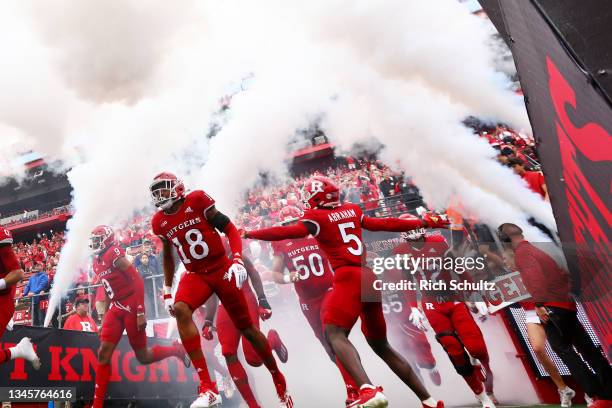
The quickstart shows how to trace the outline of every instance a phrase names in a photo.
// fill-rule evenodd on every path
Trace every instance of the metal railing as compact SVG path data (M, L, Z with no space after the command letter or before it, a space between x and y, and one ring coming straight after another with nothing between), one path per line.
M58 327L62 327L64 319L74 313L74 311L64 311L66 304L70 303L74 304L74 301L69 300L69 294L75 292L83 290L90 301L88 302L89 314L93 316L93 309L95 306L95 297L97 289L104 285L100 284L90 284L90 285L74 287L68 290L66 295L61 298L59 304L57 322L58 320ZM163 285L163 280L159 286L156 280L163 279L163 274L159 274L143 277L144 281L150 280L152 285L152 293L147 294L147 288L145 284L145 305L149 294L152 298L153 311L147 309L147 318L150 319L164 317L168 317L164 314L160 313L159 302L157 294ZM30 314L30 325L33 325L34 319L35 307L40 307L40 302L45 300L41 300L34 302L34 298L47 297L50 295L48 291L43 294L29 294L25 296L15 297L14 299L17 305L21 303L30 303L28 307ZM17 312L24 309L16 309ZM93 296L93 303L91 299Z

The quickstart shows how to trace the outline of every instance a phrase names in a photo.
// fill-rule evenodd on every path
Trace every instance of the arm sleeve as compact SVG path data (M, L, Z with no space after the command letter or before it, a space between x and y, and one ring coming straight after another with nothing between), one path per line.
M0 248L0 260L6 271L10 272L21 268L20 267L19 262L10 245L2 245Z
M230 248L233 256L241 257L243 248L242 247L242 240L239 232L235 225L230 221L226 226L223 233L227 236Z
M383 218L377 218L364 216L362 220L362 227L371 231L379 231L402 232L425 227L422 220L418 219Z
M248 237L250 238L267 241L278 241L286 239L294 239L306 237L310 233L302 221L293 225L272 227L248 232Z

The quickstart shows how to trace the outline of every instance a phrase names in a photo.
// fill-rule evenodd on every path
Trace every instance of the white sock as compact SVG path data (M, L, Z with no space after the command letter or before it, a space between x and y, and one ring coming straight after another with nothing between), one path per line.
M489 398L485 390L481 394L477 394L476 397L482 402L488 402Z
M374 389L375 387L373 385L369 384L365 383L367 384L363 384L360 388L360 389L369 388Z
M434 399L430 397L427 399L422 401L422 404L427 405L425 406L431 407L433 408L437 406L437 400Z

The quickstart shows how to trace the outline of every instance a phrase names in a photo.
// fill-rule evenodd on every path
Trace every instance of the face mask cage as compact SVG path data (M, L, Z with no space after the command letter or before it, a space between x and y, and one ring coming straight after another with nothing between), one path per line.
M176 191L177 181L175 180L157 180L150 186L152 202L155 206L159 208L166 209L170 207L174 202L178 195Z

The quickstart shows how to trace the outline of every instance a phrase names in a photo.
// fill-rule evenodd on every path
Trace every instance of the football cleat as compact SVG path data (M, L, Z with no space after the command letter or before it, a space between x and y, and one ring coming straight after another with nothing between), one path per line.
M493 392L487 392L488 397L489 397L494 404L497 405L499 404L499 400L497 398L494 394Z
M198 397L190 406L190 408L205 408L218 407L222 402L221 396L218 393L214 384L212 385L203 385L199 387L198 392Z
M282 341L277 331L275 330L270 330L267 337L270 345L282 363L286 363L288 360L288 350Z
M294 406L294 404L292 398L289 394L285 393L286 394L282 397L280 397L280 408L293 408Z
M566 386L563 390L559 390L558 392L560 397L560 406L563 408L568 408L572 406L572 400L575 396L576 394L574 390Z
M477 398L481 403L482 408L496 408L496 406L494 402L490 399L486 392L483 391L482 393L476 395Z
M359 394L358 390L353 387L349 385L347 385L347 398L345 402L345 406L348 407L355 406L353 405L359 398Z
M17 345L11 348L11 356L14 358L22 358L28 361L32 364L33 368L37 370L41 368L41 363L39 358L35 351L32 343L30 338L24 336Z
M388 400L382 392L383 391L382 387L375 387L371 385L363 385L359 391L359 398L354 403L348 407L353 408L386 408L388 405Z

